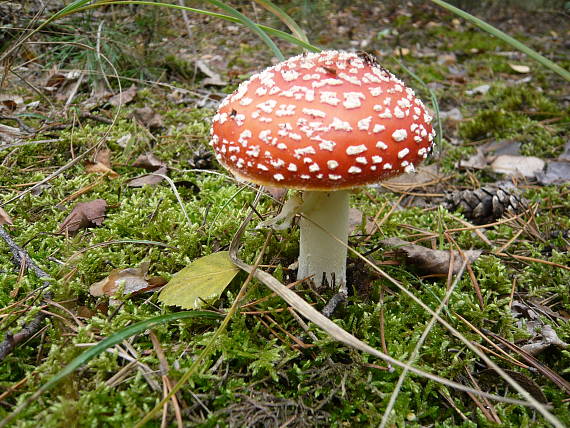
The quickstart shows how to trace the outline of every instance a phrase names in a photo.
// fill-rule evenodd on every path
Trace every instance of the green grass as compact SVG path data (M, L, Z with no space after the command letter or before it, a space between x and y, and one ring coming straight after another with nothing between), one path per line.
M111 270L137 266L144 260L150 261L150 275L169 277L196 258L227 247L253 199L251 189L236 194L240 186L211 171L191 172L190 161L200 149L207 150L210 110L169 103L166 90L150 88L140 91L134 103L123 110L107 138L117 179L104 179L89 192L63 207L57 206L64 198L100 179L97 175L86 173L81 162L54 179L39 194L27 196L5 207L15 222L8 231L54 279L53 298L75 313L91 314L78 327L65 311L52 307L47 308L61 317L51 317L44 332L21 346L1 363L0 388L4 391L26 376L29 380L0 404L1 419L59 372L85 349L76 345L97 342L134 323L175 311L159 304L156 293L125 299L120 307L108 307L108 298L94 298L88 293L89 285L104 278ZM383 362L340 345L314 326L315 342L286 309L285 302L254 281L244 301L268 298L249 310L267 311L278 325L312 347L301 349L270 321L257 314L237 314L214 344L214 349L179 393L188 423L197 426L251 425L254 418L263 418L263 403L274 402L271 412L281 424L297 415L318 425L342 426L347 425L378 426L400 373L369 367ZM546 73L536 72L543 91L533 88L533 82L513 87L498 81L485 96L466 97L464 91L480 83L472 82L436 91L440 102L460 105L466 120L456 128L446 125L445 138L455 136L470 144L486 138L521 140L523 153L552 158L559 154L568 131L568 112L559 100L560 89ZM453 315L457 313L475 325L515 341L530 335L509 310L511 286L515 278L518 292L527 298L551 299L555 310L568 310L570 273L544 264L506 260L490 253L490 249L475 235L468 231L453 234L460 247L487 250L472 266L486 306L480 309L468 275L464 275L442 316L473 342L482 340ZM61 426L75 420L78 426L134 426L163 398L134 367L123 381L111 387L104 384L127 364L123 358L104 352L29 405L14 426ZM431 315L393 288L380 304L380 287L391 288L389 282L369 275L336 316L335 323L380 350L380 314L382 308L388 354L403 361L409 357ZM395 405L393 423L398 426L491 426L467 396L413 375L406 378ZM85 125L56 133L60 142L20 147L10 155L0 174L1 197L4 202L17 194L13 186L40 180L70 159L70 146L77 155L88 148L110 127L88 121ZM570 228L568 187L525 187L523 195L540 206L536 222L545 242L523 233L508 251L568 266L567 238L550 233ZM175 321L153 327L170 367L169 378L179 380L210 341L220 322L198 318ZM479 359L437 324L420 351L419 368L458 381L479 368ZM382 238L410 235L404 224L438 234L437 247L450 249L441 232L459 226L446 210L410 208L395 212L369 241L354 235L350 242L363 253L375 247ZM484 54L457 59L478 82L488 82L492 73L509 73L507 60L491 54L500 42L481 33L438 27L433 35L455 50L479 49ZM166 162L192 224L188 224L172 189L166 184L138 189L129 188L126 181L144 172L130 165L137 156L149 150ZM85 229L70 237L54 234L75 202L103 198L110 204L102 227ZM414 266L386 265L382 267L430 307L436 308L445 294L445 279L423 278ZM297 256L298 231L294 229L275 234L269 243L263 262L278 267L274 275L286 282L288 269ZM7 248L0 242L0 308L15 302L11 292L17 282L21 299L40 285L31 273L19 281ZM517 370L536 381L553 406L552 412L565 424L570 424L570 405L565 394L542 376L495 359L502 367ZM545 426L532 410L514 405L494 404L505 426ZM152 137L130 118L131 111L146 104L162 114L166 130ZM455 169L454 162L474 150L472 146L444 144L443 172L454 175L452 184L467 184L466 176ZM405 64L427 83L441 80L450 73L446 66L407 56ZM140 361L156 372L161 365L147 333L129 339ZM399 195L374 193L378 205L363 194L352 195L352 204L373 218L382 203L395 203ZM569 350L553 350L538 358L568 380L570 361ZM243 243L242 258L251 261L263 243L263 234L250 228ZM225 310L233 303L244 277L242 273L213 307ZM517 230L504 224L487 232L488 239L502 243L514 237ZM252 66L249 59L265 49L251 42L230 64ZM35 308L18 319L13 315L0 319L4 334L34 316ZM570 324L539 317L553 326L561 339L570 343ZM121 239L158 241L171 247L128 243L89 247ZM296 291L320 309L324 302L302 284ZM490 387L493 392L515 396L501 381ZM257 209L263 213L277 209L265 198ZM447 395L467 418L466 422L444 401ZM411 22L405 16L391 25L404 31ZM117 140L128 133L132 136L127 148L117 145ZM492 180L485 172L474 173L481 182ZM560 121L544 124L545 120L558 117ZM386 259L379 250L372 257ZM160 426L158 418L148 426ZM183 186L188 181L198 187Z

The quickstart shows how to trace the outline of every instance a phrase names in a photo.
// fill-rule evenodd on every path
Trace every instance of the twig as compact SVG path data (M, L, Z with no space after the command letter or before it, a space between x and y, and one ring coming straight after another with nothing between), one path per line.
M0 362L15 349L17 345L29 339L42 329L43 321L48 317L44 311L39 311L31 321L23 326L19 332L14 334L8 333L5 340L0 343ZM0 224L0 236L7 244L12 252L14 261L19 269L22 264L32 269L39 278L43 280L44 287L49 287L51 283L47 280L51 277L38 266L25 250L17 245ZM46 292L44 296L44 300L49 300L53 297L51 292Z

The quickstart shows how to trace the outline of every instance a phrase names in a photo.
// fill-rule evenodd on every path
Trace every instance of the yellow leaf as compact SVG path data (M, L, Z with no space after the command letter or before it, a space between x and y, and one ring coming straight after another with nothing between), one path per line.
M204 305L204 301L210 302L218 298L238 272L240 270L230 261L228 251L214 253L200 258L194 261L189 265L176 273L160 293L159 300L163 303L169 305L175 305L185 309L197 309Z

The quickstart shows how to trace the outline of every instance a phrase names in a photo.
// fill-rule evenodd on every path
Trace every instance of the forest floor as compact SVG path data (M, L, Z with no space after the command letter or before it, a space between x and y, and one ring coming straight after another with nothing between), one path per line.
M5 58L0 105L0 419L26 403L13 426L135 426L191 368L193 375L148 426L379 426L402 370L340 344L310 322L307 326L283 300L253 280L226 328L215 334L247 277L240 272L218 299L202 308L212 315L164 322L113 345L29 403L29 398L87 348L137 322L181 311L158 301L159 290L176 273L200 257L226 250L249 210L257 190L241 186L215 160L208 145L210 122L218 103L248 76L276 62L265 45L244 27L210 17L162 8L122 5L92 9L50 24ZM437 99L441 123L436 150L416 174L378 184L351 194L351 246L435 311L451 285L455 286L441 316L504 370L566 426L570 426L570 100L568 82L505 43L436 6L409 2L404 6L365 1L358 5L293 1L283 6L308 34L310 42L323 48L365 50L411 86L435 114L432 95ZM401 361L409 360L432 315L356 256L348 264L349 299L332 316L336 324L363 341ZM398 393L389 426L540 426L548 424L538 411L522 405L498 402L454 389L414 374L406 377ZM430 329L414 366L492 395L522 398L459 339L437 323ZM562 66L570 69L570 20L563 10L530 11L498 8L472 11ZM261 267L286 284L294 281L299 232L296 226L273 234L264 248L266 232L254 228L261 220L255 216L241 242L240 257L251 264L263 250ZM473 259L458 276L428 264L422 268L385 242L394 237L419 245L420 261L434 250L473 250ZM320 311L333 292L317 292L305 281L294 286L294 291ZM277 18L252 2L239 10L258 22L287 31ZM256 209L265 219L279 211L279 205L265 193ZM287 56L301 52L296 46L281 41L277 44ZM16 43L0 31L4 52ZM24 21L34 10L14 6ZM484 209L467 208L476 198L484 201Z

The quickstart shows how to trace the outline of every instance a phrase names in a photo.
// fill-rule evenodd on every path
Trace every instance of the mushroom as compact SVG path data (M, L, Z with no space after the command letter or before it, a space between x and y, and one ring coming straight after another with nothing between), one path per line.
M405 172L412 173L416 165L426 158L431 149L435 133L430 123L432 119L421 100L400 80L380 65L368 54L329 50L318 53L304 53L270 67L240 84L237 90L222 101L214 117L211 132L211 142L218 161L240 179L262 185L302 190L303 196L298 279L311 277L316 284L344 285L346 281L349 197L350 189L376 182Z

